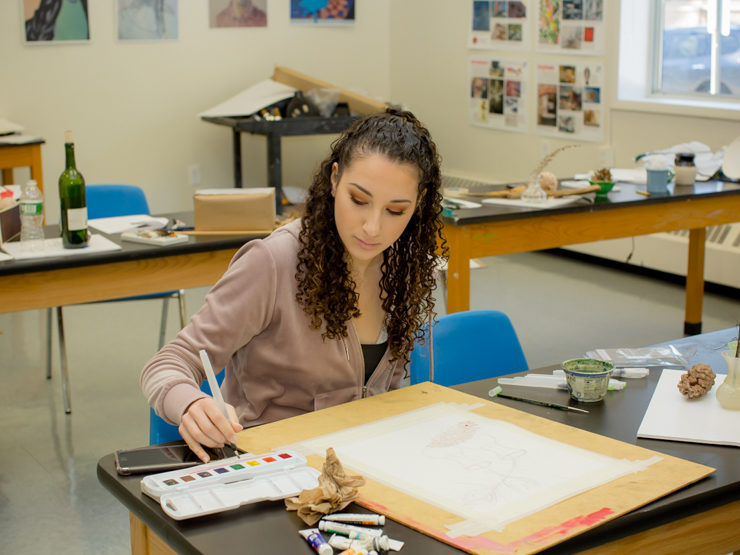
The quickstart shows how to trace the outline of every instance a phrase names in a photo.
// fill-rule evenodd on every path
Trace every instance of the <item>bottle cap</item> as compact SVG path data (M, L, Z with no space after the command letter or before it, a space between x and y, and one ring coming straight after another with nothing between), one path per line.
M66 143L70 143L73 142L72 130L66 130L64 134Z
M695 158L695 154L693 153L677 153L675 156L675 162L678 163L693 163Z

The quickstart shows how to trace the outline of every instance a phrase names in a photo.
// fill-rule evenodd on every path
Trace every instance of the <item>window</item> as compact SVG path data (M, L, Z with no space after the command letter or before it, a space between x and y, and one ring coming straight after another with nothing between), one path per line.
M655 0L653 45L652 89L652 93L667 95L688 95L718 98L722 96L740 98L740 0Z

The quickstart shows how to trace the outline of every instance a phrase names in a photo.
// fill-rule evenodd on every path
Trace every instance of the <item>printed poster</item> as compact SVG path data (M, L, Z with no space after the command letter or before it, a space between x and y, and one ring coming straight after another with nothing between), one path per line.
M528 130L527 117L527 61L510 61L477 56L470 59L469 100L470 120L471 124L498 129L523 132Z
M234 2L233 0L209 0L209 22L211 28L244 27L267 27L267 21L266 6L267 0L255 0Z
M117 0L117 28L119 40L173 40L178 38L178 0Z
M537 50L543 52L556 52L574 54L599 55L604 53L605 47L604 0L539 0L539 14L537 28Z
M354 24L355 20L355 0L290 0L290 18L292 23L305 24L336 25L345 25Z
M29 43L55 43L74 41L88 41L90 37L89 29L88 6L87 0L80 0L73 2L61 0L22 0L25 41Z
M560 64L554 63L539 63L536 67L536 129L538 133L587 141L603 141L604 109L603 99L604 71L602 64L592 63L577 63L569 62Z
M473 0L472 5L472 23L468 47L479 49L528 49L530 44L529 33L530 25L528 15L527 0L509 0L483 1Z

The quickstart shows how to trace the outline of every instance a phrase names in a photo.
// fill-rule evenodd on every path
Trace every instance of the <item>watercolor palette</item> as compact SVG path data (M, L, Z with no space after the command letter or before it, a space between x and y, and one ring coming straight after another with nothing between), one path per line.
M256 456L252 455L236 456L184 469L147 476L141 482L142 492L159 501L164 512L174 519L179 520L233 509L245 504L266 500L277 500L297 495L303 490L317 487L320 471L307 466L305 456L288 450Z

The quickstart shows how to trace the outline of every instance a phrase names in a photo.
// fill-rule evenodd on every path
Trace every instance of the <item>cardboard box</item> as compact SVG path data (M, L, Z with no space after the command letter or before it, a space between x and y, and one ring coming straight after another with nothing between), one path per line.
M10 205L0 209L0 245L11 240L20 234L21 229L20 210L20 205L17 201L10 204Z
M194 225L196 233L269 233L274 229L276 216L275 188L259 188L207 189L198 190L194 195Z

